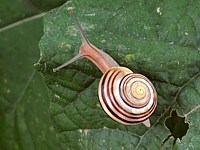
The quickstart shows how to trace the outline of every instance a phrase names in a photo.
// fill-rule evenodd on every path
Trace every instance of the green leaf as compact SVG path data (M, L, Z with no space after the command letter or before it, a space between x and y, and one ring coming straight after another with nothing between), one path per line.
M165 1L154 0L148 1L141 0L135 1L114 1L110 0L93 2L92 0L82 1L71 1L59 8L53 10L45 16L44 25L44 35L39 43L41 57L36 67L43 75L46 83L50 91L51 99L50 114L56 129L59 134L61 145L66 149L169 149L174 148L179 149L199 149L200 127L199 129L200 117L200 21L200 1L193 2L188 0L175 1L171 0ZM75 7L75 12L79 19L91 43L106 52L112 57L122 66L126 66L135 72L140 73L148 77L154 84L158 94L158 105L154 113L150 119L152 124L151 128L147 128L143 125L127 126L122 125L114 121L108 117L100 106L97 94L98 83L102 73L92 63L85 59L80 60L65 68L61 71L57 73L53 73L52 69L68 60L78 53L81 42L81 38L68 11L69 7ZM174 139L170 138L163 144L166 138L170 135L170 131L166 128L165 123L166 118L170 117L171 110L176 110L178 115L186 117L185 119L189 124L189 128L185 136L173 146Z
M16 0L12 1L8 0L1 0L0 11L0 27L3 27L7 25L15 22L20 20L21 19L29 17L51 9L59 6L65 2L67 1L65 0L38 0L30 1L32 0L27 1L21 0Z
M52 125L52 123L49 117L49 98L47 89L42 77L40 75L34 68L34 64L37 60L39 56L39 52L38 43L43 33L43 25L42 25L44 13L39 12L37 8L33 6L30 2L18 0L10 2L6 0L2 0L0 7L0 72L1 76L0 83L0 135L0 149L5 150L12 150L43 149L62 149L60 143Z

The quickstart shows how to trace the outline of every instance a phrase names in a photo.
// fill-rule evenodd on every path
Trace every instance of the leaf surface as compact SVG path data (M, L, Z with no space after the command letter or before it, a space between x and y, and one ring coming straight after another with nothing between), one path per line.
M50 109L51 117L61 139L62 146L67 149L169 149L173 148L188 149L192 148L196 149L200 148L198 144L199 138L200 95L200 22L199 20L200 16L199 1L192 2L183 0L175 2L171 0L165 1L151 0L153 1L114 1L110 0L94 2L87 0L82 1L71 1L59 8L51 11L45 18L44 23L44 35L39 44L41 57L36 67L43 75L50 92L51 104ZM124 126L114 121L108 117L100 106L97 94L98 83L102 73L92 63L85 59L80 60L74 63L57 73L53 73L52 69L70 59L78 53L81 42L81 38L68 11L69 7L74 7L77 15L91 43L106 52L112 57L122 66L126 66L135 72L140 73L148 77L154 84L158 94L158 105L154 113L150 119L152 124L151 128L147 128L142 124L134 126ZM177 110L178 115L185 117L187 122L189 122L189 128L185 136L172 147L174 138L171 138L163 144L166 138L171 134L164 124L173 109Z
M42 13L28 1L23 1L19 0L10 2L11 1L2 0L0 7L0 72L1 76L0 83L1 84L0 89L0 149L5 150L18 150L35 149L39 150L50 149L61 149L59 142L49 117L49 99L47 89L44 83L43 79L35 69L33 65L37 60L39 56L39 52L38 43L43 33L42 27L43 29L42 19L45 13L45 12ZM54 5L55 7L55 0Z

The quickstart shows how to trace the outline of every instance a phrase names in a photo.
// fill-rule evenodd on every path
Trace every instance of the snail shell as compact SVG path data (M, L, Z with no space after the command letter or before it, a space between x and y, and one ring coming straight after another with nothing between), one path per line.
M98 93L101 104L104 110L111 118L120 123L127 125L132 125L142 123L148 127L150 127L150 123L149 118L154 111L156 107L157 103L157 96L156 91L152 83L144 76L140 74L136 74L127 68L118 66L118 63L107 54L96 47L90 43L83 31L81 25L72 10L70 15L74 18L78 28L82 36L82 44L79 53L70 60L54 69L52 70L55 72L68 65L81 58L86 57L91 61L102 71L103 75L100 81L99 86Z
M146 121L146 126L149 126L147 120L154 111L155 110L157 101L156 100L156 93L154 88L151 82L144 76L140 74L135 74L130 70L128 68L122 67L114 67L110 69L102 76L102 77L99 84L99 88L98 92L100 101L102 106L104 110L110 117L114 119L114 120L126 125L131 125L139 123Z

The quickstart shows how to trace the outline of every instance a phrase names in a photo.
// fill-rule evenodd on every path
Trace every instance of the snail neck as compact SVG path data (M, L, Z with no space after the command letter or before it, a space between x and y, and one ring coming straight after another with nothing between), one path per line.
M111 57L106 53L98 49L98 48L93 45L87 40L87 43L86 41L84 42L83 40L83 43L80 48L80 53L85 57L95 64L101 71L103 73L104 73L108 70L113 67L117 67L119 66L117 62Z

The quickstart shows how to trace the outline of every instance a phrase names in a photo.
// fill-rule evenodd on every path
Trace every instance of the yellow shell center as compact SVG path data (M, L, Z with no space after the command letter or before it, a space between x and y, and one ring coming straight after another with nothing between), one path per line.
M144 84L140 82L137 82L133 83L131 90L132 94L132 96L136 98L136 99L140 99L139 100L144 98L146 95L146 89Z

